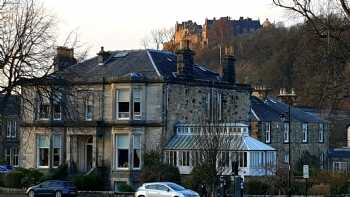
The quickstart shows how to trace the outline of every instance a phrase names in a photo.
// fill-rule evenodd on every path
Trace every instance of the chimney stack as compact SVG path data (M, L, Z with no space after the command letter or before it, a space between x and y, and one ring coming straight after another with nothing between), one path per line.
M194 60L193 57L195 54L190 48L190 41L188 40L184 40L180 42L180 48L176 51L177 61L177 74L180 76L184 76L188 77L192 75L193 69Z
M61 71L72 65L76 64L77 62L77 61L74 57L74 49L61 46L60 46L56 48L56 55L54 58L54 71Z
M260 82L259 85L255 85L253 88L253 90L252 95L257 97L264 101L268 98L267 97L272 90L271 88L266 87L266 86L261 84Z
M233 83L234 85L235 81L235 59L233 53L233 48L231 47L227 48L225 48L225 54L223 58L223 80L227 82Z
M111 53L107 51L105 51L103 46L101 46L101 48L99 52L97 53L98 57L98 63L99 65L103 65L106 60L110 57Z

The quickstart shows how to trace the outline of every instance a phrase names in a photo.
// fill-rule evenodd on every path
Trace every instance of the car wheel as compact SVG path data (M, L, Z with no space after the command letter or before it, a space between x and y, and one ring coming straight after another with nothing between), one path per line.
M140 195L137 197L146 197L144 195Z
M62 197L62 192L60 191L56 191L55 193L55 197Z
M33 190L32 190L28 192L28 196L31 197L35 197L35 194Z

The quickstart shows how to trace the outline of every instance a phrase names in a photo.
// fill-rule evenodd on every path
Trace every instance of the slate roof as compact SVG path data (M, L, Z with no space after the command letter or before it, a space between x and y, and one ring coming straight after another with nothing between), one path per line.
M226 137L231 141L230 148L229 146L228 150L237 151L275 151L275 149L261 142L254 138L247 135L230 135ZM165 150L197 150L201 148L200 143L200 135L175 135L175 136L171 138L171 139L165 147Z
M98 63L98 57L94 57L92 58L67 68L60 73L65 78L72 82L82 82L86 83L91 82L102 82L103 78L107 81L110 80L176 80L176 55L173 53L165 51L151 50L127 50L123 51L113 51L110 56L102 65ZM221 81L221 78L219 74L209 70L199 65L194 65L193 74L193 79L197 80L216 81Z
M281 119L280 115L284 113L288 113L288 105L272 97L268 97L265 101L262 101L256 97L252 97L251 99L252 103L252 112L256 119L266 122L273 121L281 121ZM303 110L296 107L291 107L291 112L292 120L301 122L310 123L321 123L325 122L325 121L315 114L310 113L303 111Z

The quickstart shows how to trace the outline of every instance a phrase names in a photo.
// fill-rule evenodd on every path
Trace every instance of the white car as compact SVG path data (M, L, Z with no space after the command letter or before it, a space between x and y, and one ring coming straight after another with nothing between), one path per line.
M135 193L135 197L199 197L198 193L191 190L185 188L177 184L170 182L153 182L151 183L146 183L139 187Z

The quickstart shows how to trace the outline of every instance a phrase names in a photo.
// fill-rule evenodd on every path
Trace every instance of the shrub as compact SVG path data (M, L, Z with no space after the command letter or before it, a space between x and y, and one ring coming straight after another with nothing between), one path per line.
M123 182L122 182L118 184L118 188L117 188L119 192L134 192L134 189L129 185Z
M269 185L266 183L261 181L255 180L250 180L245 184L246 188L246 193L254 195L264 195L268 194L269 189Z
M34 185L39 183L43 179L44 175L43 173L35 169L28 169L20 168L15 170L20 171L24 174L24 176L21 182L22 186L22 187L26 187Z
M52 179L59 180L65 180L67 178L68 174L68 166L65 164L62 165L57 168L52 168L50 169L48 174L47 175L44 179L47 180L54 180Z
M15 171L12 171L7 174L6 173L4 184L5 187L16 188L21 188L23 187L22 182L22 180L24 177L25 176L23 172L21 171L13 170Z
M103 190L103 182L102 178L94 173L87 175L80 175L72 177L72 181L76 187L80 190L90 191L99 190Z

